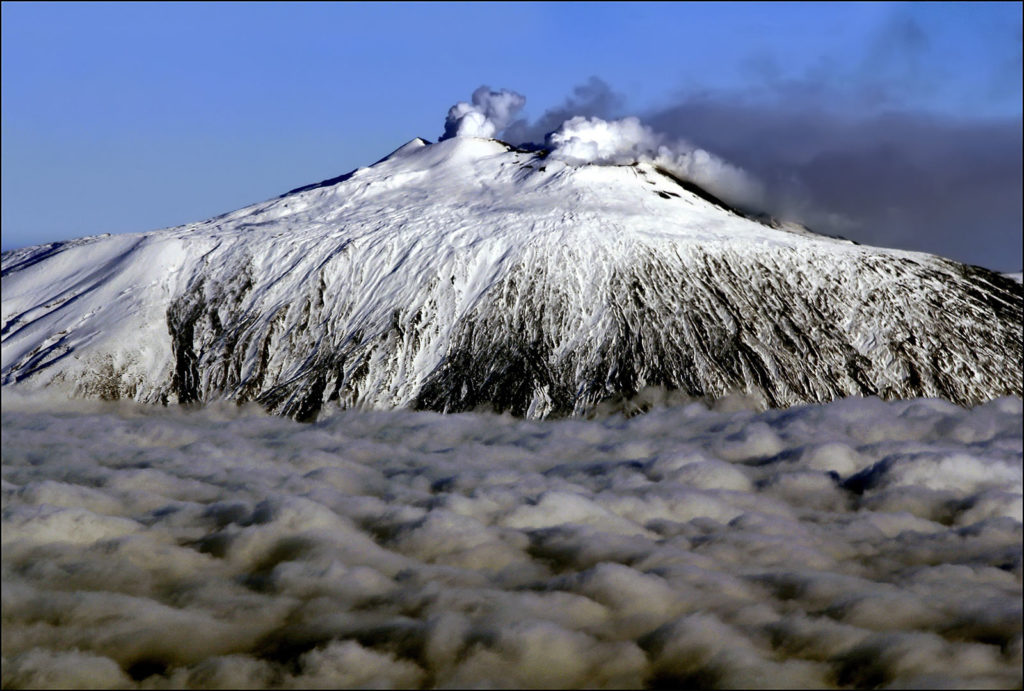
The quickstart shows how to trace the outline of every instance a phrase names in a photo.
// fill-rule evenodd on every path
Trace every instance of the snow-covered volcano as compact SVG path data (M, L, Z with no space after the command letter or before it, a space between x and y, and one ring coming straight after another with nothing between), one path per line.
M873 248L744 215L649 160L626 165L584 165L484 138L456 137L431 145L417 138L372 166L201 223L135 235L93 237L8 252L3 254L2 379L4 386L54 387L70 395L157 402L256 400L272 411L307 420L332 407L420 408L452 412L484 407L532 417L583 413L604 399L631 396L651 385L701 398L744 392L774 407L857 395L941 397L968 405L1006 394L1022 395L1022 287L995 273L926 254Z

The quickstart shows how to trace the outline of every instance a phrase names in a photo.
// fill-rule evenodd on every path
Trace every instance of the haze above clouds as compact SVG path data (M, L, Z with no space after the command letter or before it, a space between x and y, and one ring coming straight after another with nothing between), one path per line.
M1000 399L968 411L938 400L890 402L862 398L768 412L694 404L655 409L643 416L533 422L491 415L348 411L310 426L228 405L192 410L90 402L55 404L5 393L3 401L3 685L80 687L453 686L633 687L660 683L726 687L937 686L1014 688L1021 685L1022 408L1020 399Z

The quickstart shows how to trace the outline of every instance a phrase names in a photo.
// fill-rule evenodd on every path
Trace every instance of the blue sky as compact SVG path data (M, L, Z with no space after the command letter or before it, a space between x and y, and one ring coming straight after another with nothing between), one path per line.
M482 84L513 89L527 96L525 116L535 119L563 102L573 89L595 75L618 96L615 115L663 116L677 105L704 97L748 108L799 106L802 113L819 110L852 126L892 112L947 124L1000 123L1021 128L1021 4L757 3L454 3L365 4L361 3L3 3L2 10L2 241L4 249L97 233L140 231L200 220L369 163L416 135L437 139L448 107ZM916 249L913 232L894 243Z

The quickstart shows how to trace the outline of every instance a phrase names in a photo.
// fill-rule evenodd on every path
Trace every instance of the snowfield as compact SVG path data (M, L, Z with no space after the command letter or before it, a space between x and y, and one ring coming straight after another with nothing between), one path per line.
M712 399L739 392L774 408L853 395L888 398L940 397L965 406L1022 392L1024 290L1019 283L993 272L925 254L867 247L744 215L653 161L582 163L562 152L520 151L493 139L458 137L431 144L417 138L377 164L202 223L150 233L91 238L3 253L2 379L5 390L54 388L69 396L160 402L255 401L274 412L309 421L325 410L413 408L452 412L486 409L534 418L583 414L608 398L630 397L652 385Z
M711 410L699 403L656 407L643 416L535 421L490 414L347 410L309 425L230 403L190 409L121 403L41 401L5 390L3 400L3 687L209 688L316 687L833 687L1020 688L1022 679L1022 402L1007 396L969 410L931 399L888 402L866 397L757 413L736 397Z

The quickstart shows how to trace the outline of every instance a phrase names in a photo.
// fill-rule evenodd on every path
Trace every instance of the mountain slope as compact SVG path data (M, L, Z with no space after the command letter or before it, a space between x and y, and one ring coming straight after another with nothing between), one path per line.
M3 254L2 384L57 388L70 395L157 401L256 400L269 409L301 419L313 419L324 406L415 407L455 412L485 406L533 417L582 413L604 399L658 386L712 398L740 390L776 407L854 395L943 397L964 405L1022 391L1022 288L999 274L925 254L878 249L815 235L797 226L774 227L742 215L650 164L573 166L491 140L459 137L431 145L416 139L373 166L201 223L138 235L90 238Z

